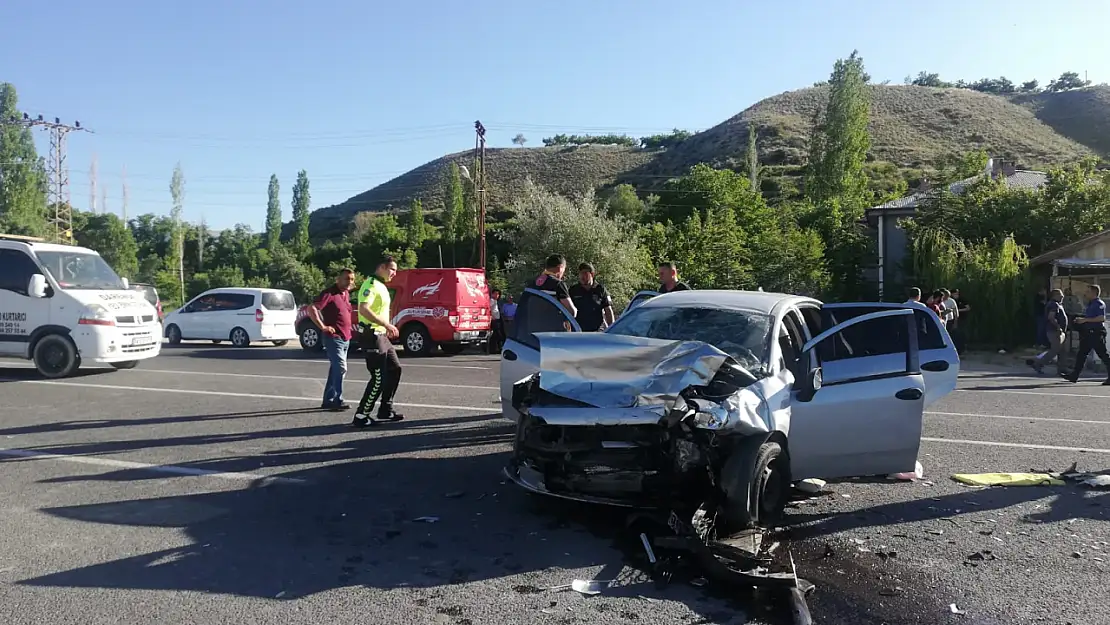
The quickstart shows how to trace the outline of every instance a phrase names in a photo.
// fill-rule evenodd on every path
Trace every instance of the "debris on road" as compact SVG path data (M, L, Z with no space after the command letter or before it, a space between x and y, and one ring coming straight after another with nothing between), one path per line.
M575 579L570 586L571 589L581 594L588 595L595 595L600 594L601 590L608 581L596 580L587 580Z
M444 497L447 498L454 499L463 497L466 494L465 491L454 491L445 493Z
M953 474L951 479L964 484L974 486L1054 486L1065 485L1064 481L1049 473L1025 473L1015 472L1009 473L1000 472L996 473L964 474Z
M958 615L964 615L967 613L959 608L956 603L951 603L949 607L951 614Z
M798 482L795 484L795 488L800 491L809 494L820 494L825 488L827 482L823 480L815 478L809 478Z
M922 479L924 474L923 466L919 460L915 464L915 470L912 472L905 472L889 475L888 479L904 481L914 481Z
M439 517L435 516L424 516L416 518L412 522L423 523L435 523L439 521Z

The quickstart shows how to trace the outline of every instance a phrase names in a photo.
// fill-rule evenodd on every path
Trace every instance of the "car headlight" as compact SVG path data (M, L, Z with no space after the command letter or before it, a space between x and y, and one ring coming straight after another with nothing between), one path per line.
M78 325L116 326L115 318L106 307L96 304L88 304L84 309L78 320Z
M725 428L729 423L729 414L722 406L700 406L691 419L691 423L695 428L710 430L719 430Z

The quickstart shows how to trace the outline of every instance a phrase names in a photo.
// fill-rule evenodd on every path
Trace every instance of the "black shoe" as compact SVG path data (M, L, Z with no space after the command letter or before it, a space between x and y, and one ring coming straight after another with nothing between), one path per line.
M374 420L366 416L362 415L356 414L351 423L353 427L360 428L364 428L372 426L376 424Z
M1110 386L1110 377L1101 384L1103 386Z
M404 420L404 416L391 409L387 411L380 411L376 418L378 421L397 422Z
M1069 372L1069 374L1062 373L1061 376L1065 380L1074 384L1078 382L1078 376L1072 376Z

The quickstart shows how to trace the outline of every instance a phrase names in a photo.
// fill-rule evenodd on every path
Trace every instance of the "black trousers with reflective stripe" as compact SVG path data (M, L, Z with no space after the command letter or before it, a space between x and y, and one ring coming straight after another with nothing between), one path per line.
M385 334L372 333L368 329L363 335L363 341L366 365L370 376L358 407L357 414L369 416L374 405L380 400L378 415L389 416L393 407L393 399L399 385L401 374L401 366L396 350Z
M1099 357L1108 370L1108 379L1110 379L1110 357L1106 345L1107 333L1100 329L1095 331L1085 330L1080 332L1080 338L1079 347L1070 377L1076 380L1082 371L1090 354L1093 350Z

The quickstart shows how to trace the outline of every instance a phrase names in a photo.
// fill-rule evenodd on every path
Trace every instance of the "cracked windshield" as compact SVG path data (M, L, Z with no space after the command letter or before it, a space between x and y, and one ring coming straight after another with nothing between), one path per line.
M91 2L55 0L43 5L0 1L0 135L0 624L591 625L597 624L1110 625L1110 482L1110 1L966 2L627 0L540 2Z

